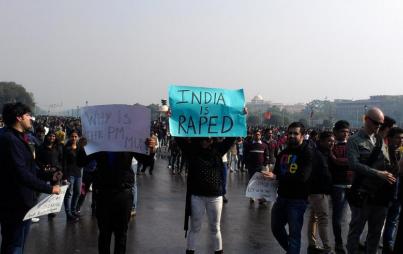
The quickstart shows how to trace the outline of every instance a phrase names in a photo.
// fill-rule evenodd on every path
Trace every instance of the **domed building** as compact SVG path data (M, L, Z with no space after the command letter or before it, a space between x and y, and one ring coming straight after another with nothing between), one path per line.
M252 98L251 102L247 103L247 107L249 112L253 113L257 113L257 112L261 113L266 112L268 108L272 106L272 103L269 101L265 101L262 95L258 94Z
M256 95L256 97L255 95L251 101L252 104L264 104L265 102L262 96L260 95ZM266 102L269 103L271 102Z

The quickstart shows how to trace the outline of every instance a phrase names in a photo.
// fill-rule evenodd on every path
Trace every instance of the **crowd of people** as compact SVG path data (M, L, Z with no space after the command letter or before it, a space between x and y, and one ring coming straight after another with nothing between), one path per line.
M223 253L223 248L220 224L222 207L228 200L225 195L228 174L247 174L249 179L258 171L269 181L278 180L278 196L271 209L271 229L274 236L287 254L301 253L301 233L306 210L310 206L307 236L309 246L306 253L357 253L360 249L369 254L376 254L381 243L383 253L403 253L403 226L398 227L402 200L400 178L403 170L403 130L395 125L395 121L376 107L367 111L362 129L352 129L347 121L341 120L336 122L331 130L308 130L301 122L293 122L287 127L249 127L247 137L220 138L176 138L169 136L169 125L163 121L154 121L146 144L150 150L148 155L129 152L100 152L86 156L85 149L86 142L79 118L41 116L31 117L29 108L20 103L5 104L2 117L5 127L0 130L0 219L2 231L2 242L1 253L22 253L31 221L22 221L23 216L36 202L38 192L59 194L62 184L69 184L64 201L67 222L80 222L80 209L88 192L93 189L92 202L93 214L97 217L99 232L98 253L110 253L111 235L115 235L115 253L125 253L128 224L131 216L135 215L137 199L136 175L153 174L154 161L158 158L166 159L172 174L182 174L187 176L187 186L184 227L187 235L186 254L195 253L203 216L207 214L214 253ZM250 199L249 203L264 206L271 206L263 199ZM343 239L342 226L344 220L349 220L347 239ZM335 242L331 243L330 230L332 230ZM367 224L368 230L367 236L362 235ZM349 208L352 216L347 217ZM57 215L49 214L50 219Z

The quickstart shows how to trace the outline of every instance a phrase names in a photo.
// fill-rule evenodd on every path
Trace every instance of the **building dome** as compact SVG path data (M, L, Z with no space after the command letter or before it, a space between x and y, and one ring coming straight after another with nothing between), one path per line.
M261 95L257 95L251 100L256 101L263 101L263 97Z

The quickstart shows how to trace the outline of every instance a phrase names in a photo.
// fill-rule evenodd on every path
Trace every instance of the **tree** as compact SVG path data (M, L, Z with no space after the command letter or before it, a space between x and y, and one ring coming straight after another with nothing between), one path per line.
M17 84L13 82L0 82L0 112L2 112L4 104L14 102L20 102L25 104L31 108L32 111L35 106L35 103L33 98L33 94L26 91L26 89L21 85Z
M159 105L157 104L151 104L147 106L151 111L151 120L155 120L159 119L160 115L159 109Z
M335 111L335 103L328 100L314 100L310 102L309 102L306 107L305 109L305 113L310 116L312 113L312 118L315 119L331 119L334 114L335 114L334 109Z
M327 128L331 128L332 126L333 125L331 120L327 119L326 119L324 120L323 121L323 126Z

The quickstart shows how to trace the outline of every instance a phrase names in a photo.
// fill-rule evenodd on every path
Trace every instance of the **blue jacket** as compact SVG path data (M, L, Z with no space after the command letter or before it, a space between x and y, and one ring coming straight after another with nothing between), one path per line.
M15 218L22 219L29 209L33 207L37 201L37 192L48 193L48 194L52 193L52 187L45 182L46 176L41 174L39 169L36 164L31 150L22 133L10 128L5 128L3 132L0 135L0 214L2 218Z

